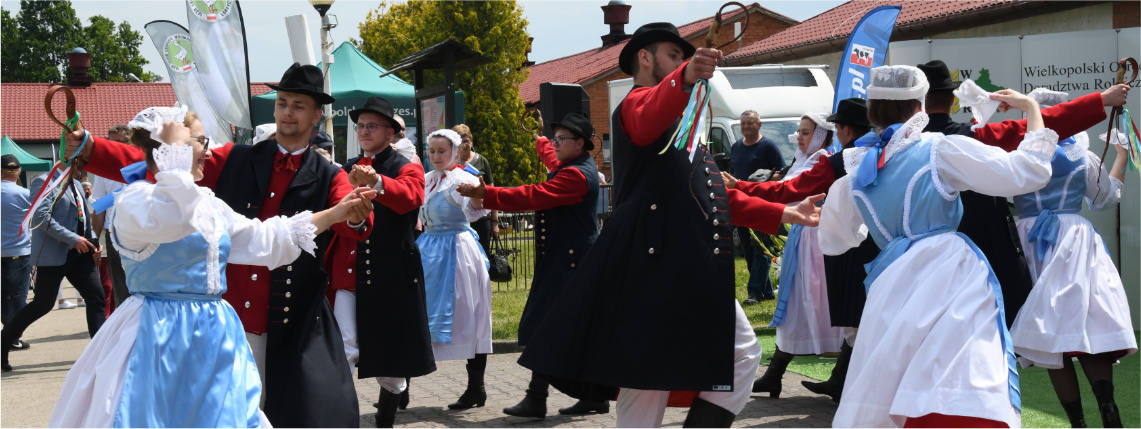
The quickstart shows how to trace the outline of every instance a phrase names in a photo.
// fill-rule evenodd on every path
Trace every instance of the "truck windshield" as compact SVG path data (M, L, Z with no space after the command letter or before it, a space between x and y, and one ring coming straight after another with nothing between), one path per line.
M761 129L761 135L770 139L775 142L783 157L786 165L791 164L798 145L789 141L788 136L796 131L799 126L799 120L762 120ZM739 122L732 125L734 134L738 136L742 136Z

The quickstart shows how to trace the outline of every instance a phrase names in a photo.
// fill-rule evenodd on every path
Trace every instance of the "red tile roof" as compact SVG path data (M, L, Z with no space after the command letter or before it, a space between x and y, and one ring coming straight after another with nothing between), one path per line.
M628 40L609 47L598 48L537 64L531 67L528 79L520 85L519 90L524 103L530 104L539 101L539 84L547 82L576 83L586 83L618 69L618 56ZM679 33L688 40L703 37L713 20L713 15L678 27ZM748 10L756 10L792 24L798 23L791 18L762 7L757 3L748 4ZM736 8L722 19L727 20L740 14L742 9Z
M739 49L727 56L725 64L735 65L765 62L772 59L760 57L785 55L792 57L791 49L821 44L828 51L842 50L852 30L866 12L878 6L891 4L902 5L902 9L896 23L893 40L904 40L922 36L923 30L947 25L956 20L967 20L979 15L994 15L1001 11L1012 12L1016 9L1027 9L1047 5L1042 1L1008 0L974 1L891 1L877 0L873 1L858 0L845 3L766 38ZM757 61L748 62L751 57Z
M170 83L105 83L93 83L90 87L72 87L83 126L102 136L113 124L128 122L140 111L148 107L173 105L177 100ZM27 140L58 140L61 128L49 118L43 108L44 97L51 84L41 83L0 83L0 133L18 141ZM58 93L53 100L55 115L64 115L65 97ZM254 83L251 87L252 96L263 94L271 90L263 83Z

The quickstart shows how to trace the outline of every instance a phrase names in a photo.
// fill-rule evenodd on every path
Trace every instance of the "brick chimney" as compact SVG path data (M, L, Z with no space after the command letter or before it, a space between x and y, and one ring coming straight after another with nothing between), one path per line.
M69 61L68 86L77 87L89 87L92 83L92 77L87 75L87 71L91 66L91 54L87 53L83 48L77 47L67 54Z
M610 25L610 33L605 35L601 36L603 49L612 46L632 37L624 32L624 25L629 23L629 11L631 7L621 0L611 0L607 5L600 8L604 11L604 23Z

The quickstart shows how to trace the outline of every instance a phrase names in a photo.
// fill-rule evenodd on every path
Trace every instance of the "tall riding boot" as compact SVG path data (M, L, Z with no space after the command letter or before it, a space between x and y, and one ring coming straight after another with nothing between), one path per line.
M409 392L410 388L410 378L406 378L406 386L405 390L401 393L400 398L398 405L398 410L406 410L409 404L410 400L410 396Z
M1114 386L1111 380L1102 380L1100 381L1092 382L1091 386L1097 400L1099 409L1103 422L1103 426L1107 428L1119 428L1124 426L1120 418L1118 408L1115 403L1114 398Z
M842 346L841 353L828 380L823 382L815 382L803 381L801 382L804 387L816 394L831 396L834 402L839 403L844 385L849 363L852 355L853 348L845 341Z
M700 398L694 398L686 419L683 424L683 427L690 428L729 428L735 419L735 415L726 409Z
M782 388L782 378L788 365L794 356L788 353L782 352L778 347L775 351L765 373L753 383L752 392L757 393L769 392L771 398L779 398Z
M549 394L549 383L538 374L533 372L532 378L526 391L526 395L522 401L518 404L504 409L503 412L508 415L520 417L527 417L539 419L545 418L546 414L546 400Z
M469 409L475 407L481 407L485 405L487 397L484 384L484 376L487 360L487 354L477 354L475 358L469 359L466 366L468 375L468 385L466 390L457 401L448 405L448 409Z
M376 416L376 428L393 428L399 399L399 394L393 394L383 387L381 387Z
M1080 399L1077 401L1061 404L1069 420L1072 428L1086 428L1087 426L1084 417L1084 413Z

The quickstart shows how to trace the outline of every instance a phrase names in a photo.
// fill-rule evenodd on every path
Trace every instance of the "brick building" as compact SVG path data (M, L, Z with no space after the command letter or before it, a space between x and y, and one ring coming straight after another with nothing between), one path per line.
M602 8L607 17L605 22L611 26L611 34L602 35L602 42L599 48L540 63L531 67L528 79L519 86L520 95L528 106L537 105L540 99L539 84L547 82L572 83L582 85L590 98L590 117L598 135L603 139L604 143L596 148L594 155L600 171L610 178L610 168L608 160L604 158L604 148L609 147L608 94L607 82L631 77L618 69L618 56L629 37L622 27L630 21L619 14L617 23L613 14L616 8L624 8L621 12L630 13L631 6L613 2ZM722 49L727 54L795 25L799 22L762 7L756 2L747 6L749 24L740 40ZM696 46L703 46L709 27L714 20L713 16L678 26L681 35ZM744 14L737 9L723 17L716 45L726 43L734 37L735 23L744 21Z

